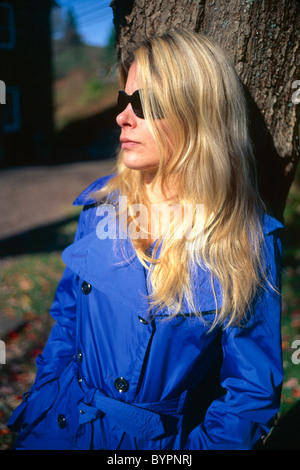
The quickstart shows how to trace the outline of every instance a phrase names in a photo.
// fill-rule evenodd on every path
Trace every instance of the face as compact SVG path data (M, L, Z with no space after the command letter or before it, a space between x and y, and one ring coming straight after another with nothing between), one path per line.
M146 119L139 118L133 112L131 104L128 104L126 108L118 115L116 120L121 129L121 133L120 140L122 145L124 162L127 167L132 169L141 170L151 173L155 173L159 162L159 152L158 147L151 133ZM139 89L137 75L137 66L135 62L130 67L126 83L125 91L128 95L132 95L135 91Z

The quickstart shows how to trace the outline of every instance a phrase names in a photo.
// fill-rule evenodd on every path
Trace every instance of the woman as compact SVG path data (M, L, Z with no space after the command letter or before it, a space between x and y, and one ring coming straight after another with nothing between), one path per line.
M171 32L160 37L148 40L122 61L120 72L124 92L119 93L119 111L117 121L121 129L121 145L116 174L96 181L76 199L75 204L84 205L74 243L64 251L63 258L67 266L58 288L51 312L56 321L44 351L37 359L37 374L35 383L11 418L8 426L19 432L15 449L251 449L260 438L268 432L279 405L282 377L280 327L280 224L264 212L257 190L254 161L247 129L246 108L240 84L233 67L219 47L202 35L185 32Z

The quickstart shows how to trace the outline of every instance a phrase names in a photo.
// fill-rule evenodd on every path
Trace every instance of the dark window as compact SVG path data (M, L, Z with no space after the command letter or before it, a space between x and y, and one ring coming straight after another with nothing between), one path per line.
M19 130L21 126L20 101L20 91L18 87L12 86L8 86L6 89L6 104L1 105L2 117L2 132L6 133L11 132L15 132Z
M13 7L10 3L2 2L0 4L0 48L11 49L15 47L15 24Z

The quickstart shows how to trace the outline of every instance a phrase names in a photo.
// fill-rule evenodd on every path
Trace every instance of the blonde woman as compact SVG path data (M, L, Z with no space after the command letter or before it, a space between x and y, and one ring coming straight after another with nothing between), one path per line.
M74 243L64 251L63 258L67 267L58 288L51 312L56 322L43 354L38 357L36 381L9 421L10 428L19 432L15 449L113 449L117 450L250 449L268 432L279 406L282 377L280 323L280 223L265 212L257 190L254 161L247 129L246 107L240 83L232 65L219 47L205 36L186 32L171 32L148 40L124 58L120 67L122 87L118 100L121 149L115 174L96 181L76 199L75 204L84 205Z

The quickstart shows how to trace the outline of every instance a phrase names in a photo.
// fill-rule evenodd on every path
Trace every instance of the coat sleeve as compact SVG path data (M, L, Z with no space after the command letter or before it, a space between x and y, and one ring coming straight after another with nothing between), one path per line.
M220 373L221 385L225 392L224 395L212 402L207 411L203 422L191 431L186 442L185 449L239 449L244 450L251 449L261 436L268 433L272 424L272 419L279 409L283 372L282 367L281 344L281 325L280 321L281 311L280 280L281 250L280 240L276 233L266 235L266 267L271 283L267 282L260 292L255 302L255 306L248 322L245 327L238 327L224 328L222 339L223 360Z

